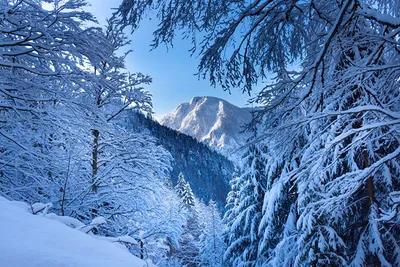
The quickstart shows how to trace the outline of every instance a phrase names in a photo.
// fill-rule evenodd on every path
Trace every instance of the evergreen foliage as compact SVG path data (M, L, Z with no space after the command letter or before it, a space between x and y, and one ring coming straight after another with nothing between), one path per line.
M197 258L199 253L198 249L199 241L199 230L199 220L197 206L194 195L192 191L189 183L185 181L185 179L182 173L180 173L178 178L178 182L175 188L177 194L180 199L181 204L183 208L187 213L186 220L183 226L183 233L180 238L177 250L175 257L185 266L197 266L198 262Z
M399 137L400 116L399 65L400 2L396 0L286 1L183 1L176 0L140 1L124 0L116 14L121 24L137 28L144 13L154 9L161 23L156 31L153 45L170 44L179 29L194 42L192 52L200 55L199 74L226 89L239 87L250 93L258 82L267 80L267 84L254 99L262 107L255 114L251 128L257 128L255 137L249 142L248 151L256 160L241 169L243 175L233 183L234 191L229 194L229 210L225 217L229 227L227 258L233 266L400 266L400 259L398 222L399 162L400 158ZM276 77L268 81L270 72ZM198 42L199 31L202 40Z
M225 251L226 247L223 238L223 233L224 226L221 219L216 202L211 200L208 206L199 203L200 210L201 226L201 234L199 238L199 266L218 267L224 266L223 255Z

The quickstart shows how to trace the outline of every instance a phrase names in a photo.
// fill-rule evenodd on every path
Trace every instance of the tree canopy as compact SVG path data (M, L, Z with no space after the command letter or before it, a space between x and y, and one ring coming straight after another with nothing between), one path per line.
M260 107L255 114L250 128L255 133L246 150L263 163L252 166L243 166L243 172L253 169L254 176L242 176L240 183L245 188L257 188L258 192L239 191L238 203L229 214L229 218L237 217L241 227L234 225L232 229L245 229L253 223L251 235L231 233L228 248L235 247L234 259L227 259L236 266L330 266L387 266L400 264L398 221L399 159L400 95L399 91L400 71L400 2L396 0L289 1L271 0L241 1L184 1L174 0L144 1L124 0L115 15L123 26L129 25L135 30L143 17L155 14L160 23L154 34L153 47L163 44L170 45L178 33L194 42L191 52L200 56L199 74L225 89L240 88L245 92L251 92L257 83L264 83L263 88L253 99ZM250 221L245 200L261 194L262 199L253 199L250 207L259 207L260 221Z

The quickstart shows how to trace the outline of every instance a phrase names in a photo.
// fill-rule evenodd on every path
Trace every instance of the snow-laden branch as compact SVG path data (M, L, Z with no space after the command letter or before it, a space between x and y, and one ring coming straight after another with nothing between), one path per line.
M360 132L369 131L374 129L381 128L386 126L390 126L400 124L400 119L396 120L392 120L390 121L378 122L373 124L367 125L362 126L362 127L349 130L345 132L344 132L336 137L331 141L326 144L326 147L329 148L338 143L343 141L346 138L350 136Z
M388 14L383 14L377 10L368 6L367 5L364 1L357 1L360 6L360 7L357 11L357 13L369 19L371 19L381 24L389 26L395 28L400 27L400 18L393 17Z

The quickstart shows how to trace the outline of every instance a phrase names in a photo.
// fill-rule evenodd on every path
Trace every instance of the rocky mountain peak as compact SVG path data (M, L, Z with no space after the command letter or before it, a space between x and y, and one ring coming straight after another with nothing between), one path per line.
M237 155L236 151L244 144L249 135L248 133L242 133L243 126L251 121L251 116L250 109L246 108L241 108L234 105L225 100L219 98L208 96L199 96L193 98L188 102L180 104L177 108L162 118L160 123L173 129L192 136L198 140L205 143L218 150L223 154L232 159Z

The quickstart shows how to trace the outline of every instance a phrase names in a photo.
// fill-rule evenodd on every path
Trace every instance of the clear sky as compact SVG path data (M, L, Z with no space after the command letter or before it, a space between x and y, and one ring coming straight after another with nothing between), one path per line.
M199 80L196 74L199 58L191 57L189 51L191 45L189 40L183 40L178 35L174 41L174 47L168 50L164 45L152 51L150 46L152 39L152 33L158 23L154 20L150 21L148 20L143 22L139 30L133 33L127 32L132 41L132 48L133 52L127 57L127 67L130 72L135 72L139 71L152 77L154 82L151 85L146 87L152 94L155 114L155 118L159 118L172 110L179 104L185 102L196 96L215 96L226 100L238 106L245 106L249 98L248 94L242 94L240 90L232 90L231 94L219 88L215 88L211 86L208 80ZM110 17L113 12L111 8L118 7L122 0L88 0L91 6L86 9L94 14L101 24L105 25L105 19Z

